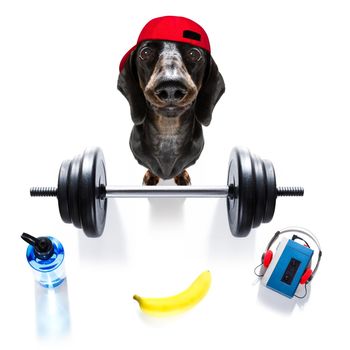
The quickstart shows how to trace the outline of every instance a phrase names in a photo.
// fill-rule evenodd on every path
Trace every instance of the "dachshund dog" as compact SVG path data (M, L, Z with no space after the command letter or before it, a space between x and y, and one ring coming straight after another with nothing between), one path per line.
M187 43L162 40L147 40L140 43L130 54L118 79L118 88L127 99L130 105L131 115L134 126L131 133L130 142L130 147L136 160L148 169L143 180L144 185L156 185L160 178L165 179L174 178L176 185L190 185L190 177L185 169L194 164L201 154L204 144L202 125L207 126L211 123L213 109L223 93L225 89L224 81L210 53L203 49Z

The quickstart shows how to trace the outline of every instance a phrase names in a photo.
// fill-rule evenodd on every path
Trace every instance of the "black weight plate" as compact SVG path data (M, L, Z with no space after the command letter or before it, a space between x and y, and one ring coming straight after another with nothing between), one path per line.
M232 199L228 195L227 202L228 218L231 232L234 236L243 237L247 236L252 227L254 211L255 185L252 166L251 156L248 149L240 148L235 148L231 151L228 176L228 186L230 187L234 186L234 195Z
M263 160L266 179L266 205L264 217L263 222L266 223L271 221L273 217L274 214L277 195L276 180L274 168L272 162L268 160Z
M255 209L253 221L253 228L258 227L262 222L264 217L266 205L266 180L265 176L264 165L261 159L255 155L252 155L253 168L255 177Z
M107 198L100 198L100 191L101 187L105 187L107 183L104 157L101 149L97 148L86 149L83 155L81 171L81 175L79 183L79 206L81 215L82 225L85 234L90 237L99 237L103 232L105 224L107 207Z
M68 198L68 203L70 216L74 226L78 228L82 228L81 222L81 218L79 210L79 195L80 197L79 188L79 183L81 168L80 170L81 164L81 156L76 156L70 163L69 171L68 176L67 190Z
M72 221L70 215L68 201L67 189L68 181L68 177L70 164L70 160L66 160L62 162L59 172L57 191L58 204L59 208L60 215L62 219L65 223L71 223Z

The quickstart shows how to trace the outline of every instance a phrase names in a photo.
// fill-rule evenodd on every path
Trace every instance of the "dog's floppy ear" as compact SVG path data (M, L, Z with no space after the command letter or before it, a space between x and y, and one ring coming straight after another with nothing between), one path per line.
M208 72L204 78L203 84L197 96L195 110L196 118L199 122L205 126L207 126L211 123L213 109L225 90L225 86L223 78L219 71L217 66L214 60L210 57L208 64L207 72Z
M146 116L146 101L142 90L139 84L135 63L134 61L135 51L131 53L118 77L118 90L125 96L129 103L132 120L135 125L139 125L143 123Z

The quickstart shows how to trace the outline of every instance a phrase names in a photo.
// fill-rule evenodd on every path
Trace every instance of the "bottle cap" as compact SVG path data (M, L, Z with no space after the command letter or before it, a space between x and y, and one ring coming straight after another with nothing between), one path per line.
M39 237L37 238L30 235L24 232L21 236L22 239L34 247L34 253L37 258L43 260L47 260L51 258L54 253L54 249L53 245L51 241L48 237Z

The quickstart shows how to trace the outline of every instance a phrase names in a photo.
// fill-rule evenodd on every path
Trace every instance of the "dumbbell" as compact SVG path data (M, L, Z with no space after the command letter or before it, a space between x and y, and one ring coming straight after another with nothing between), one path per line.
M57 188L49 187L34 187L30 189L30 195L36 197L57 197L60 215L64 223L71 223L78 228L82 228L85 234L90 237L99 237L103 232L105 224L108 198L203 198L227 198L228 219L231 232L234 236L243 237L248 235L252 228L256 228L262 223L270 222L274 214L277 196L303 196L304 190L300 187L277 188L274 168L272 163L268 160L263 160L244 148L234 148L230 155L227 185L198 187L192 186L141 186L135 187L107 186L105 162L102 150L98 148L90 148L71 160L64 160L60 167Z

